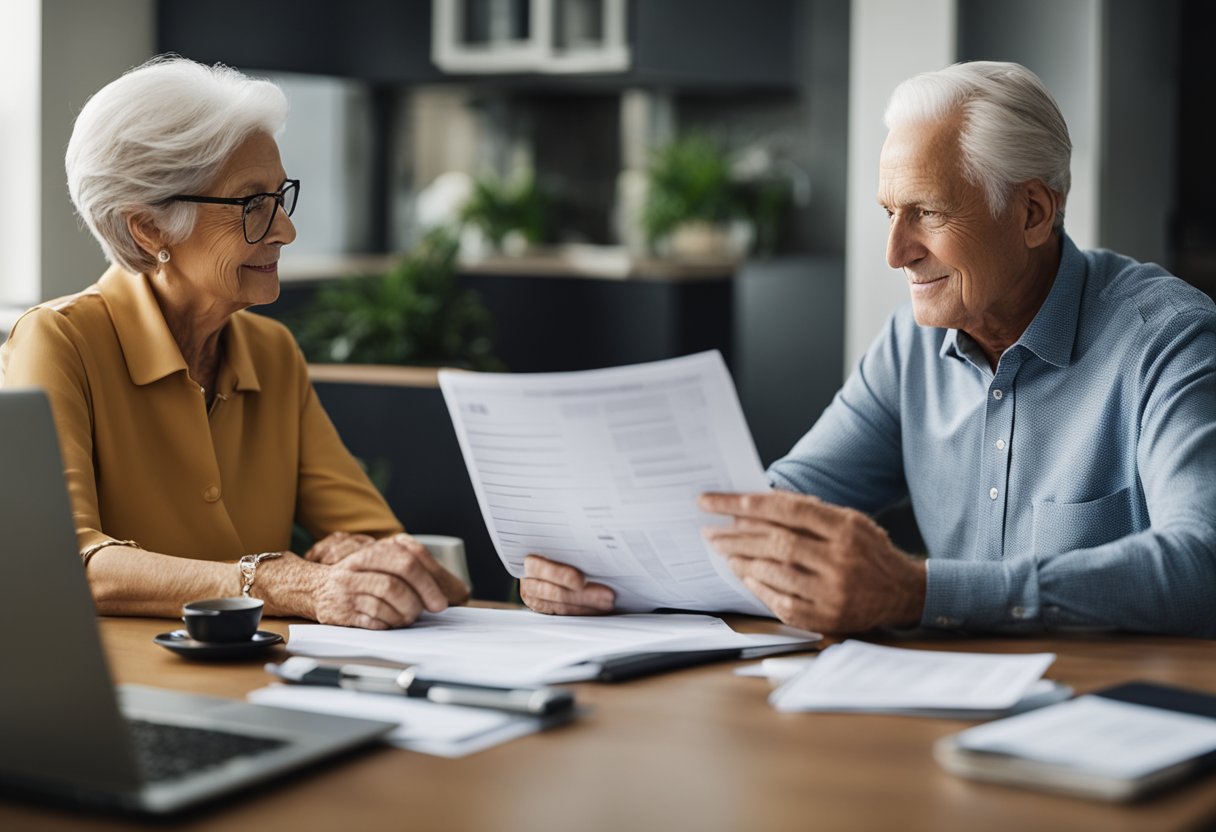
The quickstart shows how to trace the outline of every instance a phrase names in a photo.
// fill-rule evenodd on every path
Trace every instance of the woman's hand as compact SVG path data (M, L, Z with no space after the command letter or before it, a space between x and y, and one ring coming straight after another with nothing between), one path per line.
M373 540L363 535L349 535L331 542L332 534L310 550L307 557L319 564L312 581L312 616L318 623L378 629L395 628L410 625L425 611L434 613L468 601L468 589L461 581L438 564L423 546L407 534L401 533L381 540Z
M334 565L349 555L377 541L371 535L338 531L330 534L314 544L304 556L306 560L327 565Z
M540 613L562 615L597 615L612 612L616 594L608 586L587 582L585 575L574 567L552 561L538 555L528 555L525 561L525 575L520 584L521 598L528 607Z

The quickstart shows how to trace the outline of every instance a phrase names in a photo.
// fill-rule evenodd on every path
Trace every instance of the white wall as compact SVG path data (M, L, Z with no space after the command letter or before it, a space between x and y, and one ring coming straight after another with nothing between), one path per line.
M960 0L959 60L1003 60L1020 62L1040 76L1057 101L1067 123L1073 144L1072 185L1066 208L1066 229L1080 248L1099 246L1100 209L1103 205L1100 182L1105 135L1103 129L1105 0L1003 0L999 4L983 0Z
M365 199L352 199L350 194L369 194L371 186L366 157L370 143L367 95L355 83L336 78L282 73L272 74L249 70L251 75L268 77L281 87L289 102L289 114L286 126L278 138L284 167L289 177L301 180L299 204L293 218L298 238L283 251L284 263L310 255L361 252L367 250L371 221Z
M39 31L42 14L42 0L6 0L0 31L0 76L7 80L0 87L0 180L5 196L0 202L0 251L4 252L4 266L0 273L0 305L26 306L35 301L39 296L40 240L39 123L41 84L40 78L41 42Z
M911 75L941 68L954 62L956 53L956 0L853 0L850 33L848 180L846 253L845 325L845 373L849 373L893 309L909 297L903 276L886 266L887 221L884 213L876 204L879 156L886 133L881 117L894 86Z
M0 35L0 71L7 82L0 86L0 179L6 196L0 203L0 251L5 252L5 267L0 273L0 305L24 307L47 298L77 291L95 280L105 265L99 248L74 215L66 189L63 158L75 115L91 93L130 67L151 57L155 0L6 0Z
M128 69L152 57L155 41L155 0L42 0L41 55L41 112L38 121L41 153L37 167L41 229L38 300L76 292L95 281L106 265L99 246L76 216L67 193L63 159L76 115L90 95Z

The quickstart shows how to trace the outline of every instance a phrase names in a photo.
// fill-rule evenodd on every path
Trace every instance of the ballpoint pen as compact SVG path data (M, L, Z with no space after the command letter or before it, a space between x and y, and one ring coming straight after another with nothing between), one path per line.
M325 665L307 657L291 657L279 664L266 664L267 671L291 683L336 687L357 691L401 695L426 699L435 703L495 709L534 716L548 716L572 709L575 699L569 690L551 687L498 687L421 678L413 666L403 669L359 664Z

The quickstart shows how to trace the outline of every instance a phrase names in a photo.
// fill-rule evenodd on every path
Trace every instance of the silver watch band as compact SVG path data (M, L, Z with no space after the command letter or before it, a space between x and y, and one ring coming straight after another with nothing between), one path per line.
M284 552L267 552L258 554L243 556L238 562L242 584L241 593L242 597L248 597L254 584L258 565L263 561L281 557Z

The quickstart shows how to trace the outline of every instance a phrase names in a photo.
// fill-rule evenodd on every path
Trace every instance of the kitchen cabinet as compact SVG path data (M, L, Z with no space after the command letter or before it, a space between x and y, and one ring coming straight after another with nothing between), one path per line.
M543 89L619 89L649 87L696 91L793 88L795 84L795 40L798 0L766 0L761 4L733 0L440 0L441 16L428 0L210 0L206 3L158 0L157 48L209 63L221 62L247 70L284 71L333 76L386 84L414 84L453 81Z
M432 0L432 57L436 65L449 74L493 74L516 73L567 74L626 71L630 66L631 55L627 42L627 0Z

